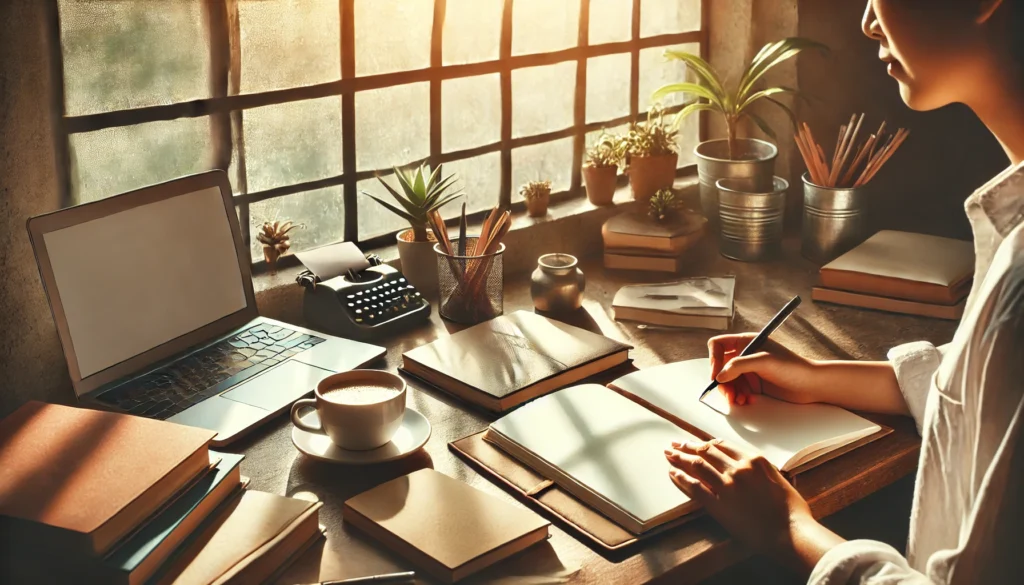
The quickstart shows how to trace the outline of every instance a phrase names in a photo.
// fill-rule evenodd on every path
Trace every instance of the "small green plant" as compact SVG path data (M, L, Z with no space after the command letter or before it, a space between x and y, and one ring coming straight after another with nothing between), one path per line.
M453 174L442 178L442 164L432 171L425 162L414 171L404 171L396 167L394 169L402 190L401 194L378 176L378 180L398 203L399 207L367 192L362 192L384 207L409 222L413 232L413 242L427 242L428 215L462 195L461 190L451 193L446 192L454 186L457 177Z
M646 157L675 154L679 151L676 141L677 135L677 129L666 125L662 108L657 104L649 110L646 121L633 123L623 140L624 146L623 150L626 157Z
M551 190L551 181L533 181L523 185L520 190L521 197L525 200L530 201L549 197Z
M802 37L791 37L765 45L752 60L743 73L735 87L726 88L721 78L713 67L701 57L687 52L669 49L665 52L666 58L683 61L698 81L669 84L655 91L651 99L656 101L676 92L696 96L696 101L685 106L677 115L673 123L674 129L690 114L704 110L716 112L723 116L727 129L728 146L730 158L735 160L737 155L736 138L739 122L746 117L750 119L767 135L777 141L776 134L762 117L750 111L750 107L761 100L766 100L782 109L796 125L795 116L790 107L773 97L783 94L800 95L797 90L782 86L756 90L757 83L771 69L808 49L829 50L826 45Z
M679 207L679 201L676 197L675 193L669 189L660 189L651 198L649 204L649 214L655 221L662 222L667 220L673 216Z
M602 132L593 146L587 150L585 166L600 168L617 167L625 157L626 143L622 137L607 132Z

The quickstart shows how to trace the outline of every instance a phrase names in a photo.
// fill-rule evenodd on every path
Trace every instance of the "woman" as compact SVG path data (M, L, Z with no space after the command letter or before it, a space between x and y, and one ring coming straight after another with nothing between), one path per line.
M852 409L913 415L923 439L906 559L890 546L874 541L845 541L812 519L807 503L763 458L748 456L727 443L675 444L665 454L674 467L669 475L678 488L700 503L739 540L759 552L783 560L816 583L979 583L1024 583L1024 252L1024 0L869 0L862 25L865 34L880 43L879 56L898 83L903 99L912 109L927 110L958 102L968 105L999 140L1013 165L967 199L965 207L974 232L977 269L965 313L951 344L937 348L923 341L892 348L885 363L813 362L772 343L766 351L747 357L736 357L751 335L722 336L709 341L713 373L734 404L743 405L759 392L794 402L828 402Z

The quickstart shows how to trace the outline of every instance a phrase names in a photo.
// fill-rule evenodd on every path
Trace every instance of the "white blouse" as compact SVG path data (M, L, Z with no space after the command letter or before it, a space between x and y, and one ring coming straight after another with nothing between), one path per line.
M906 401L923 439L916 482L907 558L885 543L859 539L837 546L821 558L810 578L810 584L1024 584L1024 341L1024 164L1009 168L972 195L964 204L974 232L976 264L974 281L964 314L951 344L937 348L928 342L914 342L894 348L888 353Z

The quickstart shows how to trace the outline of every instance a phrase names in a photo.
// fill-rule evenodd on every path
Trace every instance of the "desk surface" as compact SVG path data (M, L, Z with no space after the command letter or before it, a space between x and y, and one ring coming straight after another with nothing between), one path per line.
M512 500L508 494L473 470L448 450L447 443L484 429L491 419L436 391L410 382L408 405L428 417L434 430L424 450L401 461L369 467L334 466L307 459L292 446L287 418L280 417L229 448L245 454L241 472L252 479L249 488L297 497L311 494L325 502L319 516L329 535L290 567L279 582L293 585L412 569L408 563L342 523L341 504L346 499L380 483L427 465L487 492ZM701 518L612 558L598 553L555 525L550 541L496 566L472 581L546 574L579 568L569 583L646 582L664 578L675 583L698 582L747 556L711 519ZM956 323L805 302L774 338L809 357L839 359L884 359L887 348L900 343L923 338L940 344L951 340ZM893 434L800 476L796 484L818 516L826 516L910 473L916 466L919 440L909 419L888 417L877 419L895 428ZM595 258L581 264L588 280L583 312L563 319L635 345L634 364L640 368L707 355L706 343L711 331L646 329L612 320L610 304L620 285L660 278L636 273L606 272ZM795 242L788 241L783 259L771 263L747 264L722 259L710 245L683 273L698 275L737 275L736 312L732 331L758 330L793 294L800 294L808 302L818 269L798 256ZM368 366L396 371L403 352L447 334L452 325L444 323L434 311L430 323L391 339L377 341L388 348L386 359ZM532 309L527 275L506 278L505 310Z

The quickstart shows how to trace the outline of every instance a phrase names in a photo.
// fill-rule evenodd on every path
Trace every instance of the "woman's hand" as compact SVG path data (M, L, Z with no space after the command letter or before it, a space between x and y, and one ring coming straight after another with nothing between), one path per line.
M815 521L805 500L767 460L760 456L752 456L721 440L714 440L706 443L675 443L665 453L671 465L670 477L674 484L689 497L703 506L734 537L755 551L780 558L807 574L826 551L843 540Z
M753 395L764 393L783 400L796 403L805 403L818 401L818 392L826 383L820 364L804 358L781 345L769 339L762 350L751 355L740 357L742 351L757 334L753 333L715 336L708 343L713 378L720 383L719 387L727 396L731 404L744 405L751 401Z

